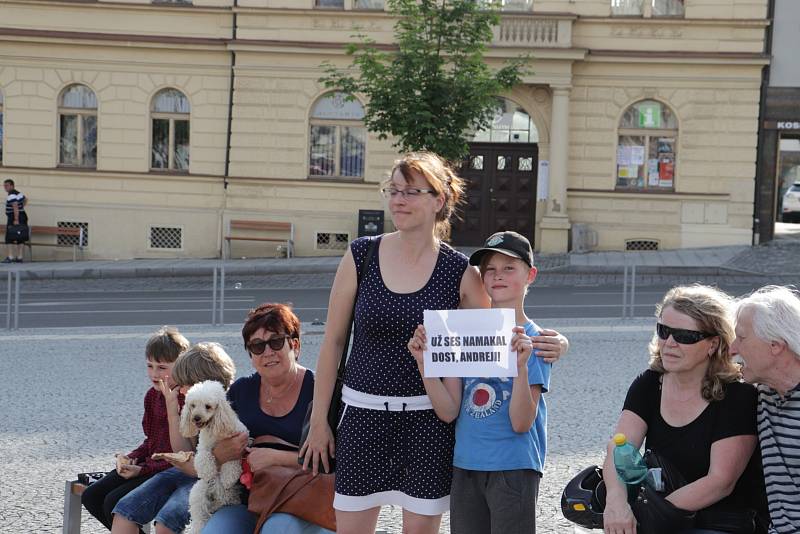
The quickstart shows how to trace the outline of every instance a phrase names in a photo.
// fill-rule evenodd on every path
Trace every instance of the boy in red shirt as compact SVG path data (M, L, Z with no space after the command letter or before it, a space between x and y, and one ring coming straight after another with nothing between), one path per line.
M174 328L164 326L148 340L145 351L148 377L151 383L144 400L144 414L142 423L145 439L140 446L128 454L116 454L116 468L100 480L87 488L82 495L82 505L110 531L113 519L112 512L117 501L156 473L168 468L170 464L163 460L152 460L151 455L158 452L172 452L170 442L166 403L160 387L160 382L164 381L174 388L171 377L173 365L179 354L189 348L189 341Z

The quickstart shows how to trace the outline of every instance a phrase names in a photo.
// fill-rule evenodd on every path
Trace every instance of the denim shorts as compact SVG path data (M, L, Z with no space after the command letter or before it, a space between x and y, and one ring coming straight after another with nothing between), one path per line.
M259 518L254 514L249 512L245 505L232 505L223 507L215 512L202 530L202 534L225 534L247 532L253 532ZM274 513L267 519L259 534L335 534L331 531L310 523L293 515L282 513Z
M197 479L183 473L176 468L172 467L155 475L120 500L113 509L113 514L117 514L139 525L144 525L154 520L176 533L183 531L190 519L189 508L189 493Z

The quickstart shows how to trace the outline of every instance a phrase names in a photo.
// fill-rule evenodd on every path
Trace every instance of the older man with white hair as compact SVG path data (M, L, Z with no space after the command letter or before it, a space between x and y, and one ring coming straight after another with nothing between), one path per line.
M759 384L758 428L771 522L770 534L795 534L800 532L800 294L788 288L779 286L766 286L743 298L738 303L736 313L736 338L730 350L745 361L743 372L746 381Z

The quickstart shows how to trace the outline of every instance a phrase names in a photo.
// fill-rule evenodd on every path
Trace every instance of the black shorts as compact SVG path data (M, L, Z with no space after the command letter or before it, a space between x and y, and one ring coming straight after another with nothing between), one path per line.
M18 215L20 225L27 225L28 221L27 214L24 212L20 212ZM14 225L13 214L7 214L7 222L6 229L10 226ZM18 242L10 240L7 231L4 239L6 244L12 244Z

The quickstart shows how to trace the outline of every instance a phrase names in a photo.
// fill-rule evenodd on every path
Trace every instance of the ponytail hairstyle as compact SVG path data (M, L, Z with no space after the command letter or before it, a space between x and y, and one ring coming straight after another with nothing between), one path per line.
M450 221L456 210L464 201L465 183L445 160L432 152L411 152L396 160L391 171L390 176L394 175L395 171L399 171L408 183L413 180L412 171L424 177L436 196L442 196L444 200L443 208L436 214L435 236L445 242L450 238L451 225Z

